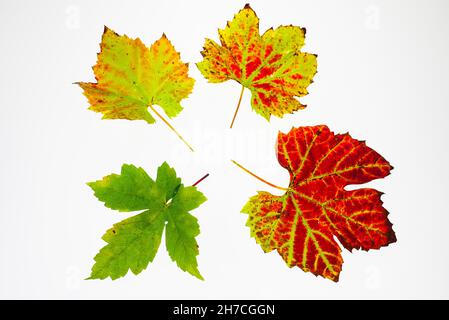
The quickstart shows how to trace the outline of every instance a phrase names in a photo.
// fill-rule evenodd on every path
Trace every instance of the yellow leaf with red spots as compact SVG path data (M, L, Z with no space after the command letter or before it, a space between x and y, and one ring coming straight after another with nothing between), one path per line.
M261 36L259 32L259 20L256 14L250 6L246 5L224 29L218 31L221 45L207 38L202 53L204 60L196 64L205 78L214 83L218 83L233 79L240 83L244 88L248 88L252 93L251 103L254 110L268 120L272 114L279 117L305 107L294 97L302 97L308 93L307 88L312 81L317 69L316 55L300 51L304 43L306 29L295 26L281 26L275 29L270 28Z

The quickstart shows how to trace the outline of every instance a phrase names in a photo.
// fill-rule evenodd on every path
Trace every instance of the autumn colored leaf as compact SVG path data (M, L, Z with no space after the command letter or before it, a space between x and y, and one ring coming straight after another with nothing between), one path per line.
M98 54L97 64L93 68L97 83L78 82L90 104L90 110L104 114L102 119L116 119L143 120L150 124L155 122L153 115L149 112L148 108L174 131L188 147L192 149L182 137L154 107L154 105L160 106L169 118L177 116L183 109L180 102L190 94L193 88L194 80L188 76L188 64L181 62L179 54L164 34L148 49L139 38L131 39L125 35L121 36L105 26L100 46L101 50Z
M382 204L381 197L382 193L372 188L362 188L348 191L344 188L349 185L358 185L387 176L392 168L386 160L362 141L355 140L348 134L334 134L325 126L293 128L288 134L278 133L277 154L279 164L290 172L290 182L288 188L273 186L286 191L281 197L265 192L260 192L249 200L241 212L248 214L247 225L250 229L251 235L266 253L276 249L289 267L297 266L306 271L338 282L343 262L340 246L336 240L347 250L358 249L367 250L380 248L396 241L395 234L387 217L388 213ZM235 163L246 171L250 171Z
M239 107L244 88L248 88L252 93L251 104L254 111L269 120L271 115L279 117L305 107L295 97L302 97L308 93L307 88L312 81L317 69L316 55L302 52L301 49L304 44L306 29L290 25L269 29L261 36L259 32L259 19L251 7L247 4L223 29L219 29L220 45L210 39L206 39L202 53L204 60L196 64L205 78L214 83L218 83L233 79L243 85L238 105L232 122L231 129Z
M174 169L164 162L158 169L157 176L155 181L141 168L130 165L123 164L120 175L114 174L105 177L101 180L89 183L97 198L104 203L106 207L122 212L128 212L141 211L141 213L117 223L103 235L102 239L107 243L95 257L95 262L89 279L104 279L108 277L114 280L126 275L129 269L136 275L143 271L155 257L159 247L164 229L166 246L171 259L176 262L179 268L202 280L204 279L199 272L196 257L200 253L195 238L200 232L199 225L196 218L188 213L206 201L205 196L194 187L198 182L192 186L186 187L181 183L181 179L177 177Z

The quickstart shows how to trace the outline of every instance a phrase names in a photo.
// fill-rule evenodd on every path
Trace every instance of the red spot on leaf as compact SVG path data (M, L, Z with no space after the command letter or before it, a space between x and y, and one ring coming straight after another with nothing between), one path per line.
M282 55L280 54L276 54L276 55L268 61L270 62L268 63L273 64L278 61L282 58Z
M276 68L270 66L266 66L260 69L259 74L254 78L254 81L257 81L261 79L265 78L273 73L276 69Z
M271 54L273 50L273 46L271 45L267 45L265 50L265 54L264 58L266 59Z
M254 57L246 66L246 77L248 77L260 66L261 62L260 58L258 57Z
M232 71L236 77L241 77L242 72L241 71L240 67L237 64L233 63L232 62L231 67L230 65Z
M257 92L259 98L265 106L270 106L270 101L271 101L265 94L261 92Z
M269 83L262 83L260 84L255 84L254 87L258 89L262 89L269 92L270 91L274 89L273 85L272 85Z

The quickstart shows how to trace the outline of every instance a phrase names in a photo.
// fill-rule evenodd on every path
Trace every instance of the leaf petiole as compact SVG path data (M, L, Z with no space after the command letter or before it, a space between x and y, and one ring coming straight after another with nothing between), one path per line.
M149 105L150 109L169 127L184 143L193 153L194 151L194 150L190 145L167 120L151 105Z
M238 102L238 104L233 117L230 127L232 130L233 125L239 109L241 102L245 86L244 88L243 84L242 87L240 95Z
M197 185L209 176L209 173L208 173L205 175L197 181L191 186L195 187Z
M269 182L258 176L244 167L240 164L235 161L236 160L231 160L233 163L246 172L259 180L270 186L281 190L288 191L288 188L281 187Z

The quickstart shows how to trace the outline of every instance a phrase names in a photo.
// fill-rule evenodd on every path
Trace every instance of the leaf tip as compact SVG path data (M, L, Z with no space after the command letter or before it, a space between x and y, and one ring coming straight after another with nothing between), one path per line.
M94 187L95 182L87 182L86 185L90 187L92 190Z
M165 161L158 167L160 168L164 167L168 167L168 169L171 169L169 163L168 165L167 161Z
M394 243L398 242L397 241L397 238L395 233L393 229L391 228L391 229L387 234L387 238L388 242L387 245ZM391 226L392 228L393 224L391 224Z
M107 33L111 33L116 36L120 36L117 33L110 28L108 26L104 25L103 34L103 38Z
M192 275L198 279L202 281L205 281L204 277L201 274L197 268L194 268L194 270L188 272Z

